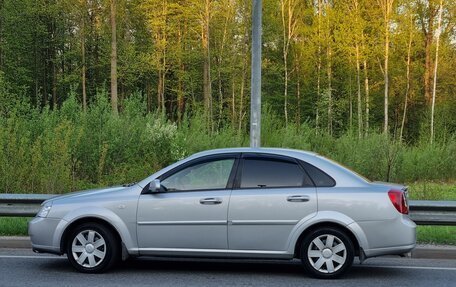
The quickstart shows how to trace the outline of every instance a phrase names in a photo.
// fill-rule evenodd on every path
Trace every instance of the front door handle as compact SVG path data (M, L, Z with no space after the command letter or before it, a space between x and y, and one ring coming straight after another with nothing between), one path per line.
M222 202L223 201L219 198L205 198L203 199L199 200L200 204L212 205L221 204Z
M306 202L310 200L310 197L306 195L292 195L287 197L287 201L292 202Z

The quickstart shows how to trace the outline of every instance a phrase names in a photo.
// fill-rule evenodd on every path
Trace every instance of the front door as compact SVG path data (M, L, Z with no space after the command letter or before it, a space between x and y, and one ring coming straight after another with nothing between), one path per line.
M205 157L195 160L176 168L160 177L163 192L142 194L139 199L137 215L137 227L138 243L141 254L153 253L165 249L227 249L227 218L228 206L234 174L234 169L237 159L235 154Z

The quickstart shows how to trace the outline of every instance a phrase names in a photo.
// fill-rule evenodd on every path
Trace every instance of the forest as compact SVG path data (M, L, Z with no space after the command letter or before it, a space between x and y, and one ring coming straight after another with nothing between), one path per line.
M169 163L200 150L219 147L248 146L250 101L251 37L251 0L0 0L0 192L16 192L59 193L88 187L136 181ZM263 0L262 91L263 115L262 145L312 150L334 159L375 180L406 182L455 182L456 173L456 0Z

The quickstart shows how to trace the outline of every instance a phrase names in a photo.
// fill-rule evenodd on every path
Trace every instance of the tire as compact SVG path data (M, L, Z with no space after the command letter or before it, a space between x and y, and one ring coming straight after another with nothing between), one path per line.
M315 229L302 240L301 251L300 257L304 268L310 276L323 279L332 279L337 278L346 273L353 264L354 256L354 248L351 240L346 233L338 229L329 227Z
M66 242L66 251L68 260L74 268L80 272L87 273L102 273L113 267L118 260L120 255L120 244L115 235L110 229L103 225L98 223L85 223L78 226L71 231Z

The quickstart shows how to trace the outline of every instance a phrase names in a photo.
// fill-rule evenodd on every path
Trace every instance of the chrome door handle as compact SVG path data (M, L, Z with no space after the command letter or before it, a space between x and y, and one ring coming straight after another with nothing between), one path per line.
M219 198L204 198L199 201L201 205L202 204L213 205L217 204L221 204L222 202L223 201Z
M306 195L292 195L287 197L287 201L292 202L306 202L310 200L310 197Z

